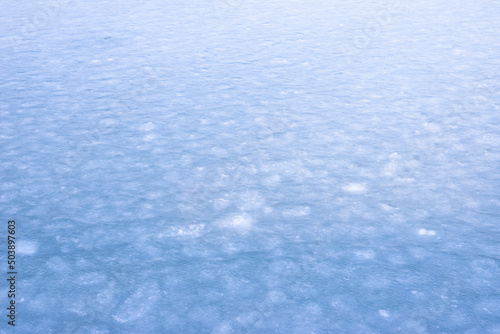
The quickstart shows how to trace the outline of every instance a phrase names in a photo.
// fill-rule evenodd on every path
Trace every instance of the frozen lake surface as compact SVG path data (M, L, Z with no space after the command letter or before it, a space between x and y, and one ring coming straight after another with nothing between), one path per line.
M412 1L226 0L160 1L58 0L0 4L0 219L17 221L18 253L17 333L466 333L471 334L500 333L500 109L500 4L499 0L458 1L418 0ZM13 332L6 323L7 285L1 284L2 333ZM5 241L0 259L2 268L6 268Z

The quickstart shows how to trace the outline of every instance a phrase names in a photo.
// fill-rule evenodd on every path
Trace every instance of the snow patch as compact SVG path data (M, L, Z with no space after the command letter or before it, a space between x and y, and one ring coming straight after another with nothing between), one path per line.
M149 123L146 123L140 126L140 130L145 131L150 131L154 129L155 129L155 125L151 122L147 122Z
M294 217L305 216L309 215L310 211L310 208L306 206L302 206L293 209L285 210L283 211L283 215L289 217Z
M359 259L368 260L373 259L375 256L375 252L372 250L363 250L361 251L356 251L355 254Z
M361 194L366 192L367 188L366 188L365 184L359 183L350 183L342 187L342 189L347 192L355 194Z
M158 236L159 238L170 237L199 237L203 232L205 228L205 224L191 224L191 225L184 227L171 227L168 231L160 233Z
M381 309L379 311L380 316L385 317L385 318L389 317L389 313L385 310Z
M231 229L243 232L247 231L251 229L253 224L253 220L251 216L245 213L241 214L238 214L229 216L219 221L218 220L218 225L223 228Z
M25 241L21 240L17 242L16 252L19 254L28 255L32 255L38 252L38 243L33 241Z
M119 323L125 323L137 320L149 315L155 309L155 305L160 297L161 293L156 283L151 284L146 284L137 289L132 295L128 297L118 309L117 313L112 317Z
M238 203L238 207L240 211L256 210L260 208L265 205L265 200L259 193L255 192L246 192L240 195L239 196Z
M149 142L155 140L156 138L157 137L153 134L149 134L145 136L144 135L143 139L145 142Z
M281 181L281 179L280 175L276 174L273 174L273 175L266 177L263 182L266 186L270 186L275 185Z
M419 229L418 234L421 235L425 235L432 236L436 234L437 233L433 230Z
M218 198L220 199L215 199L212 204L215 209L217 210L221 210L226 208L229 206L230 202L229 200L222 198Z

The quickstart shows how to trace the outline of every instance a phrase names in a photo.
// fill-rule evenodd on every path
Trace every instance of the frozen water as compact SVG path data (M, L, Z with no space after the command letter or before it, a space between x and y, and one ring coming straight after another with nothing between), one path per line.
M0 206L3 220L17 220L18 252L18 333L498 333L500 329L500 109L500 2L496 0L460 1L417 0L413 1L225 0L161 1L53 0L0 3ZM2 305L7 307L6 285L2 285ZM3 315L2 333L10 330ZM0 260L6 268L5 245Z

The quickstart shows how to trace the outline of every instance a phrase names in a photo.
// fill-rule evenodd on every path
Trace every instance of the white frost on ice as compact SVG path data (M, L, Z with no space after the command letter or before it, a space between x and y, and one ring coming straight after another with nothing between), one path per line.
M94 0L58 8L35 1L0 8L2 22L11 35L32 31L33 36L0 38L0 53L8 65L0 71L0 176L0 203L6 215L22 222L15 247L22 267L36 269L24 276L21 289L31 319L19 322L20 333L95 333L322 333L327 332L354 333L385 332L424 333L440 331L480 333L499 332L500 301L494 296L500 289L496 231L500 204L497 173L500 148L499 78L493 71L499 60L498 1L448 3L441 1L399 1L309 2L222 0L196 1L126 1L115 5L108 1ZM33 21L44 9L52 10L50 27ZM214 12L213 1L223 5L224 18ZM398 308L398 301L406 301L411 307Z
M357 258L365 260L369 260L374 258L375 256L375 252L372 250L364 250L360 251L356 251L355 254Z
M180 227L179 226L171 227L168 231L160 233L158 236L159 238L170 237L188 237L192 238L199 237L203 232L205 228L205 224L192 224L185 227L184 226Z
M241 213L243 214L238 214L229 216L222 219L216 223L221 227L238 231L245 232L251 229L253 224L253 220L251 216L246 213Z
M421 235L425 235L432 236L436 234L437 233L433 230L419 229L418 234Z
M379 311L380 316L385 317L385 318L389 317L389 315L388 311L381 309Z
M143 139L145 142L149 142L155 140L156 136L153 134L149 134L145 136L144 135Z
M310 207L306 206L301 206L292 209L286 210L283 211L283 215L287 217L294 217L305 216L309 215L310 211Z
M381 209L383 209L385 211L391 212L396 211L400 208L398 208L387 204L380 204Z
M118 323L124 323L137 320L149 315L155 309L155 305L160 297L161 293L159 288L156 283L146 283L145 285L141 285L136 291L123 302L116 313L113 317Z
M360 194L365 193L367 189L365 184L359 183L349 183L349 184L342 186L342 189L347 192L354 194Z
M151 131L151 130L155 129L155 127L154 123L150 122L148 122L140 126L140 130L145 131Z
M17 243L16 252L19 254L27 255L31 255L35 254L38 250L38 243L33 241L29 241L19 240Z
M424 124L424 126L428 131L433 133L437 133L441 131L441 128L437 125L434 123L428 122Z
M281 180L281 179L280 175L276 174L274 174L270 176L265 178L263 182L266 186L272 186L278 184Z
M229 200L223 198L219 198L212 201L212 203L213 207L217 210L221 210L226 208L229 206L230 202Z
M257 192L246 192L238 196L238 208L242 211L256 210L262 207L265 203L265 199Z

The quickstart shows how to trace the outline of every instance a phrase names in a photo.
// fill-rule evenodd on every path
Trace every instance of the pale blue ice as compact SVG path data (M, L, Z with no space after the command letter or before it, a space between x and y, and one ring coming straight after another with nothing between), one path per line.
M496 0L458 1L418 0L341 1L337 0L121 0L59 0L10 2L0 2L0 208L4 238L9 218L17 221L18 253L17 333L227 333L462 333L473 334L500 333L500 2ZM0 333L14 333L7 324L6 241L1 245Z

